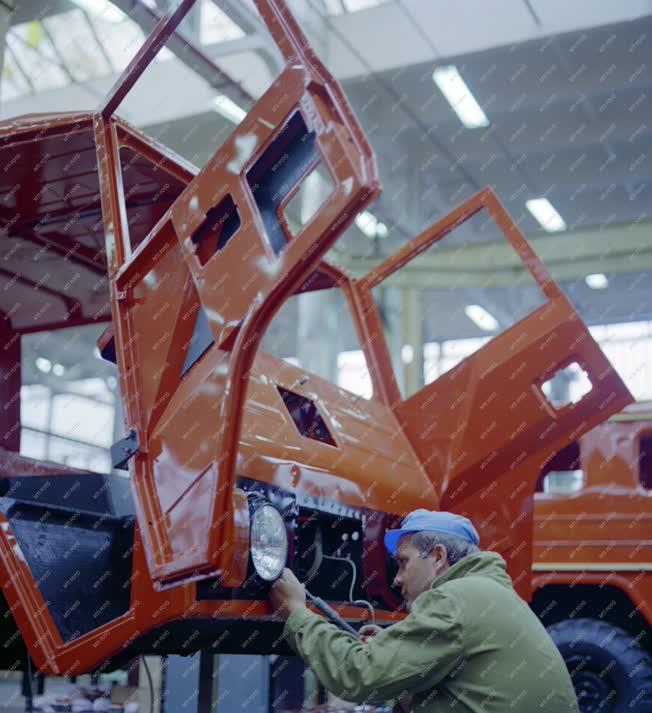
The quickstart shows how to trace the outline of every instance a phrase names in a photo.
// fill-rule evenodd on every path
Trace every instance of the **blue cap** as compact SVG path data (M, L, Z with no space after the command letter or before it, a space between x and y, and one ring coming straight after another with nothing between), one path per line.
M423 531L432 532L455 536L467 541L472 544L479 545L479 536L474 526L468 518L450 512L440 511L431 511L424 509L418 509L407 515L403 521L400 529L389 530L385 533L384 542L386 549L395 557L400 538L404 535Z

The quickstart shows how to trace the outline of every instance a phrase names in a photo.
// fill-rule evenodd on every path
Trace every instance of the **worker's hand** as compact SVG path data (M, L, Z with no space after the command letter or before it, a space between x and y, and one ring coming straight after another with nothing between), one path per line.
M283 619L287 619L293 611L306 606L306 600L305 587L299 581L290 569L284 568L282 575L271 585L269 598L276 615Z
M365 643L370 639L373 638L384 630L379 626L370 624L369 625L365 625L360 628L359 633L361 637L362 642Z

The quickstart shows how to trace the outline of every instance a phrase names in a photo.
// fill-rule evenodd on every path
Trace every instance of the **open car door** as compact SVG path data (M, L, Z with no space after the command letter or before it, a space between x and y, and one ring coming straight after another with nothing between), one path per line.
M188 182L187 187L141 244L131 252L119 184L109 167L119 145L119 131L100 115L96 132L100 159L106 234L115 236L111 279L115 345L127 420L131 431L119 460L132 458L137 518L144 541L151 575L159 586L221 574L227 584L233 541L233 487L241 421L249 371L266 326L281 305L318 266L323 255L379 189L375 159L359 125L339 87L313 53L299 27L281 1L258 0L259 9L288 65L200 173ZM329 175L333 190L307 224L294 234L283 212L308 175L320 167ZM191 414L204 413L211 409L210 427L192 420Z
M482 548L500 551L508 562L509 571L521 596L530 599L533 495L542 464L556 451L634 400L630 393L592 337L587 328L491 190L486 188L429 228L357 282L356 287L369 327L367 342L374 345L370 367L386 385L385 395L438 494L440 508L469 516L480 531ZM485 259L480 269L528 275L540 291L540 305L431 383L406 399L401 396L393 373L372 291L409 263L418 270L422 253L483 210L494 221L508 243L481 251ZM433 257L450 286L479 283L481 276L469 266L468 251L479 245L459 244ZM585 373L591 389L578 400L559 405L545 389L554 376L570 367ZM426 269L433 270L433 260Z

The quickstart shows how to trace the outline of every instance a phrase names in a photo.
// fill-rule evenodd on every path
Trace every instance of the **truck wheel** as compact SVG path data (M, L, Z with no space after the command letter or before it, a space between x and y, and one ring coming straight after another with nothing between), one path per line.
M562 621L547 628L548 632L564 658L576 692L581 713L652 713L652 663L646 653L627 631L602 621L585 618Z

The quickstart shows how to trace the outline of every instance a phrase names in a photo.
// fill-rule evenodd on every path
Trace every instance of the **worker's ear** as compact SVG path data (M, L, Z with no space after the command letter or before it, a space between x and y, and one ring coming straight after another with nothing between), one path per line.
M440 570L443 566L445 569L448 563L447 554L447 550L444 544L437 544L433 549L432 553L437 561L437 566Z

